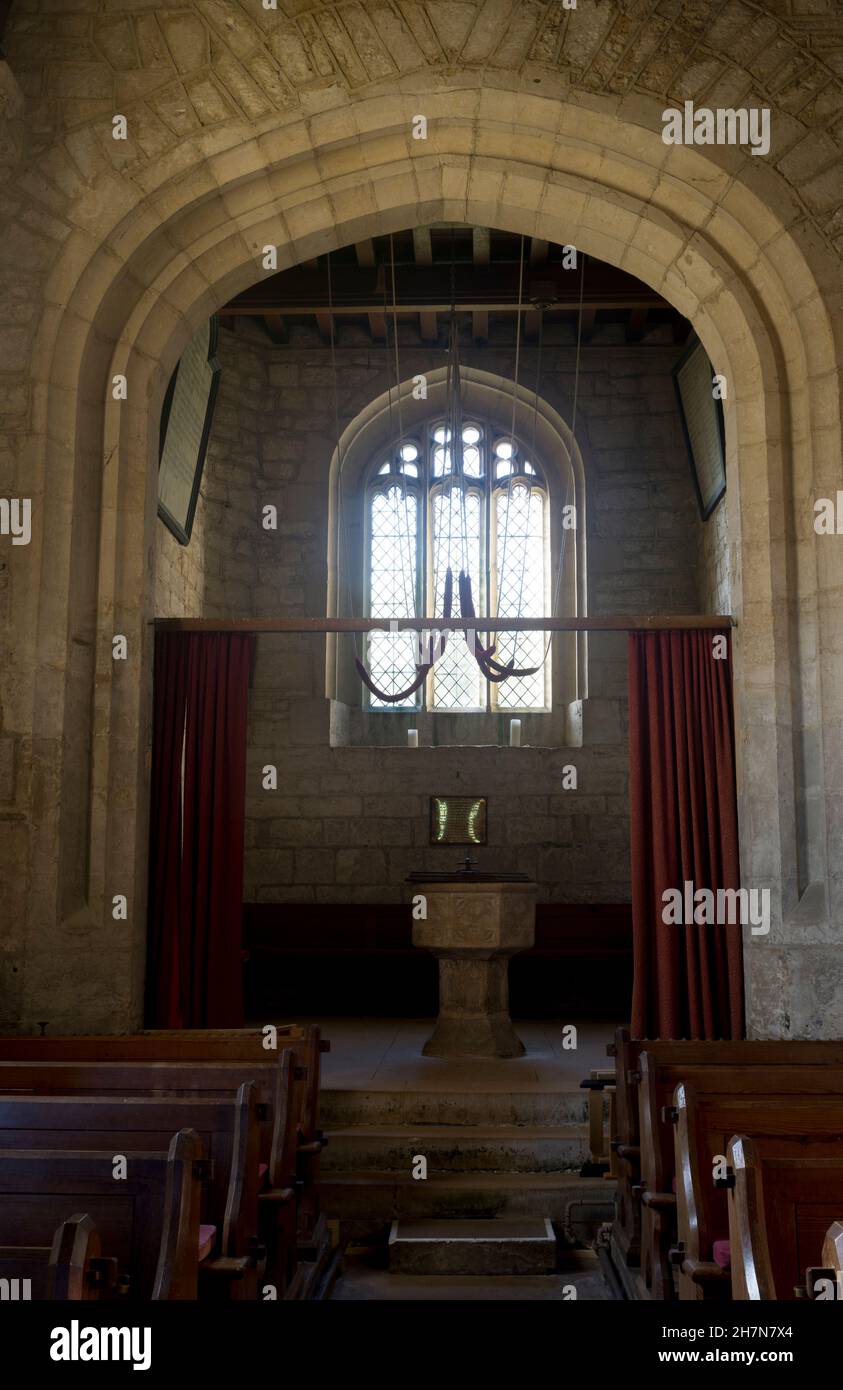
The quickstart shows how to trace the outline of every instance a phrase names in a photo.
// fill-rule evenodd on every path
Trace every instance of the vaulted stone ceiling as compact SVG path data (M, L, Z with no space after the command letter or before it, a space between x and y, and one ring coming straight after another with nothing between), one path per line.
M773 109L773 162L791 185L807 217L843 253L843 181L839 160L843 128L843 5L830 0L581 0L574 10L555 0L365 0L334 4L279 0L277 10L264 10L259 0L204 0L175 5L136 0L12 0L5 52L26 100L25 110L6 110L18 118L0 149L0 161L7 165L25 151L32 158L71 131L120 112L129 116L133 139L121 152L125 165L153 161L177 142L204 128L235 120L259 122L277 111L317 111L335 103L340 91L393 86L402 77L429 71L432 83L446 83L461 72L483 69L492 84L496 73L517 71L540 92L551 88L619 98L633 93L712 106L768 105Z

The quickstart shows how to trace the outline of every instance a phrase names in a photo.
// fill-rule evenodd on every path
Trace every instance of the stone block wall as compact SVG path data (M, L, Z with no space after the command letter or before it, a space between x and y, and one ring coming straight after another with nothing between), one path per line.
M699 562L701 611L709 613L729 613L731 609L732 581L733 566L728 541L728 524L726 499L725 494L705 523L700 528L700 540L701 548Z
M267 902L398 901L407 894L405 878L412 868L447 866L464 852L428 846L430 794L487 795L489 844L472 852L479 864L526 871L537 878L542 901L623 901L629 897L625 635L593 634L589 640L589 694L583 709L582 747L449 746L405 748L407 716L397 716L394 746L332 746L330 702L325 698L324 639L305 635L260 635L250 710L246 842L246 899ZM201 612L206 616L300 616L325 613L328 476L334 441L332 374L328 352L303 333L293 346L275 348L257 326L241 324L236 333L222 330L220 393L191 547L180 548L159 524L158 590L161 613ZM695 612L723 591L720 532L700 524L669 372L680 350L667 343L627 347L608 330L582 353L576 428L587 471L588 580L591 612ZM342 427L389 385L387 356L350 327L341 334L338 353L338 404ZM540 391L564 418L571 420L575 349L563 341L545 346ZM444 356L408 336L400 351L402 376L441 366ZM465 350L466 363L509 377L514 367L511 346ZM534 385L535 351L522 356L521 381ZM262 769L278 766L279 790L262 790ZM277 530L263 528L265 506L278 507ZM563 768L577 768L577 789L563 789Z

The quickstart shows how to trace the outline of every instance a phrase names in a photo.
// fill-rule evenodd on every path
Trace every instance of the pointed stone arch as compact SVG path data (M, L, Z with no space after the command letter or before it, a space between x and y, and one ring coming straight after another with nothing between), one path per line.
M840 267L804 222L782 178L736 150L699 151L661 143L659 103L539 97L502 73L493 88L466 73L445 89L359 96L307 120L276 116L256 127L235 123L183 143L137 184L107 169L67 213L71 229L47 279L30 368L34 401L24 458L41 518L14 593L16 718L33 731L24 771L32 817L19 1016L34 1019L61 971L73 1001L54 1026L126 1027L138 1023L143 976L148 744L157 417L170 370L201 319L258 278L260 247L277 243L280 268L362 238L437 220L463 221L573 244L642 278L689 317L730 390L726 411L729 533L736 560L736 698L744 875L755 886L771 886L777 910L769 939L748 945L749 1018L756 1033L820 1033L841 1028L806 1000L799 972L834 979L843 907L843 819L838 815L843 738L843 660L838 631L843 558L812 533L812 499L839 486ZM130 899L129 933L117 942L107 903L118 890ZM116 675L111 664L111 635L125 632L134 658ZM413 142L408 132L421 95L428 115L429 141ZM117 371L128 376L129 401L111 401L105 385ZM788 1025L782 1025L776 1001L783 987L794 997ZM106 951L108 986L96 974Z

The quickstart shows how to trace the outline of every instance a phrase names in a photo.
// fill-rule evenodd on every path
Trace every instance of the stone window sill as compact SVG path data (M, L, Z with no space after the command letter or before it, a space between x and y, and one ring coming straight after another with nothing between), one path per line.
M397 711L371 710L349 706L335 700L331 704L331 747L389 748L407 748L407 730L417 729L420 748L455 747L508 747L510 743L510 723L513 718L521 720L521 746L555 748L582 746L584 729L587 724L586 701L576 701L566 706L547 711L465 712Z

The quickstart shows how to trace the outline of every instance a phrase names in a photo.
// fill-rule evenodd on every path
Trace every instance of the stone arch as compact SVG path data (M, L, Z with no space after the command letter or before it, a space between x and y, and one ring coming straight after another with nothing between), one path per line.
M551 509L558 515L566 501L575 505L578 523L575 546L567 547L562 562L559 611L582 615L588 611L586 551L587 476L580 444L570 426L544 397L495 374L463 364L461 371L465 411L496 421L506 433L511 429L514 397L515 436L531 440L535 411L536 450L546 472ZM330 464L328 539L328 616L347 616L348 600L344 597L350 580L357 613L362 612L362 529L360 480L371 460L394 436L394 412L388 390L370 402L343 430ZM587 692L587 634L561 634L553 643L553 676L554 706L567 706L582 698ZM412 378L401 382L402 414L405 429L444 408L447 367L427 373L427 397L423 400L412 399ZM349 673L353 672L350 643L329 636L326 645L326 693L331 699L341 690L342 698L354 704L358 693ZM550 574L555 577L559 561L558 544L551 547ZM339 523L341 504L345 508L346 526ZM343 538L350 554L344 555Z
M776 889L777 925L750 968L750 1015L756 1028L778 1027L753 1006L753 980L765 986L790 968L781 922L798 916L806 882L829 890L805 939L826 947L843 903L841 837L826 816L826 795L841 788L803 775L802 764L822 763L823 741L843 738L842 658L834 631L842 561L813 538L811 498L838 485L840 440L839 337L828 309L839 301L833 259L806 234L778 176L734 150L699 151L662 145L657 102L628 110L603 98L582 105L530 93L502 76L493 90L467 78L426 96L431 139L421 151L407 134L419 95L362 96L344 109L186 142L151 175L144 196L105 175L73 210L73 231L49 279L33 360L35 395L30 448L44 515L32 558L41 567L37 618L28 602L19 609L36 634L27 665L33 712L32 802L38 806L31 846L26 950L32 965L21 1008L48 990L53 958L70 971L93 1026L136 1023L142 992L151 561L154 537L155 422L170 370L199 321L256 278L256 249L274 238L282 267L354 240L417 223L449 219L524 232L575 245L646 280L692 320L716 367L733 386L727 405L730 533L737 552L737 703L745 877ZM123 982L105 1016L98 1013L92 963L106 944ZM130 939L116 950L107 906L117 872L133 906ZM118 675L111 669L112 632L126 631L138 659ZM130 379L128 403L109 401L105 383L119 370ZM791 681L789 660L816 641L816 654Z

